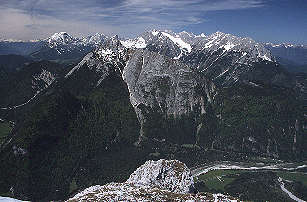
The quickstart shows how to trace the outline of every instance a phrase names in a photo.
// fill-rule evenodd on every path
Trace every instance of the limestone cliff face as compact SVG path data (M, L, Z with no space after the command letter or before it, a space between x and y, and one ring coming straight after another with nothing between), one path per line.
M245 151L276 156L287 151L297 152L297 143L301 137L300 128L296 129L292 127L298 117L296 107L295 94L292 89L292 81L288 74L281 70L268 50L251 39L237 37L219 32L207 37L183 33L178 34L172 32L150 31L133 40L122 41L116 36L106 40L104 44L89 54L74 68L67 74L66 78L74 77L77 71L82 78L82 69L88 69L93 76L90 80L92 87L98 87L104 79L114 72L126 83L129 93L130 102L136 113L141 126L139 143L148 138L155 138L181 144L198 144L203 147L231 151ZM280 98L287 96L287 100L281 102ZM288 123L283 125L279 123Z
M153 112L166 119L171 116L174 118L179 118L183 115L187 115L193 112L197 111L198 116L205 113L205 109L208 103L212 102L217 92L214 84L203 75L178 60L173 59L165 55L145 49L131 49L124 47L115 36L95 51L90 53L75 67L65 76L72 79L77 72L81 72L84 68L95 74L94 78L91 82L97 86L113 71L117 72L122 78L127 85L130 95L130 101L135 110L141 125L140 136L144 136L143 126Z
M145 50L137 50L131 57L124 69L123 74L123 80L127 83L130 94L131 103L136 108L142 104L153 108L156 104L160 112L169 115L179 116L179 115L188 113L192 111L194 106L198 104L203 106L202 101L204 98L196 91L201 88L205 91L206 98L210 101L214 98L214 94L216 93L214 84L207 79L191 69L191 68L175 60L172 60L165 56Z
M136 50L129 60L123 71L122 77L127 84L130 94L131 103L135 109L141 123L142 125L145 121L146 110L153 110L167 117L171 115L176 118L183 114L188 114L194 111L196 106L202 114L205 113L205 100L212 102L216 93L215 85L203 76L194 71L189 67L181 63L177 60L173 60L166 56L146 50Z

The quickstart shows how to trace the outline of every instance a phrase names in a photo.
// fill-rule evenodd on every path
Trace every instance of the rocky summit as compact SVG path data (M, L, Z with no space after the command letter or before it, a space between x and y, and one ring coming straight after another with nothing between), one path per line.
M238 201L237 199L221 194L197 193L193 185L193 179L190 173L190 171L184 163L176 160L166 160L162 159L158 161L148 161L137 169L134 173L132 173L127 181L123 183L110 183L103 186L98 185L90 187L70 198L67 202L82 201L192 201L204 201L208 202L212 201L227 202L233 202Z

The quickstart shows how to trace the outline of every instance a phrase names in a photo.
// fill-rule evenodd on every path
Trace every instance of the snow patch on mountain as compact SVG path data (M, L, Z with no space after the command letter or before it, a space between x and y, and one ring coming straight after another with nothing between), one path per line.
M171 40L183 50L184 50L190 53L192 49L190 44L189 44L185 42L179 37L175 37L165 32L162 32L163 35L167 37Z
M275 48L306 48L307 50L307 46L302 44L298 44L284 43L277 44L271 43L265 43L264 45Z
M121 41L122 45L127 48L146 48L147 45L145 39L143 37L139 37L135 40L131 39L125 41Z
M49 47L50 48L56 50L58 55L68 54L69 55L73 52L84 52L84 54L87 54L90 50L95 48L102 44L107 38L104 34L97 33L94 35L81 38L75 37L70 36L68 33L64 32L60 32L52 35L52 36L45 40L45 41Z
M227 44L222 47L227 51L228 51L234 47L235 47L235 44L233 44L229 42Z
M152 33L154 36L157 36L160 32L156 30L153 30Z
M268 60L267 61L273 62L271 58L270 58L266 55L260 55L258 56L264 60Z
M100 49L96 52L98 53L100 57L104 57L110 55L112 55L113 51L109 49Z
M123 46L120 41L117 35L111 38L107 39L100 47L95 49L95 51L92 51L85 56L81 62L72 69L65 75L65 79L69 77L80 69L85 68L97 74L97 82L96 86L99 86L102 81L109 75L110 71L114 68L115 71L119 71L120 74L122 74L122 70L125 65L127 60L129 59L128 54L130 50Z
M55 47L55 46L68 44L72 42L78 40L74 38L69 35L65 32L60 32L58 33L54 33L50 38L49 36L48 42L51 47Z
M0 195L0 202L25 202L27 201L22 201L17 199L6 197L1 197Z
M97 46L104 42L106 39L108 37L101 33L97 33L95 34L94 35L82 38L82 43L83 41L84 45L92 45Z
M204 40L200 41L196 46L197 51L206 51L208 52L217 51L220 49L224 49L223 53L232 51L235 52L240 52L242 56L240 59L240 63L257 62L261 60L269 61L270 62L274 62L275 60L271 54L270 51L265 48L262 44L258 43L253 40L249 38L243 38L220 32L213 33L209 36L204 38Z

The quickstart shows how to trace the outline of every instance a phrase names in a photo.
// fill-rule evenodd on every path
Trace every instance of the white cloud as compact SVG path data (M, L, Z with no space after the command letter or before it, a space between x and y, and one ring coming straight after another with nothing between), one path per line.
M204 13L212 11L223 10L232 10L250 8L262 6L262 1L258 0L64 0L1 0L0 15L1 37L20 38L26 39L38 37L46 37L54 32L64 30L71 33L78 34L84 34L96 32L103 32L107 34L122 33L125 35L132 35L153 27L160 28L177 29L184 26L204 22Z
M67 19L65 20L56 18L56 17L44 15L38 15L32 16L20 10L14 9L7 9L0 12L0 28L1 26L0 38L9 39L9 38L16 39L22 39L26 40L42 38L46 38L55 32L64 31L75 34L80 36L88 35L89 33L93 33L100 32L112 35L113 34L120 31L119 29L107 25L94 23L89 23L85 21L77 21L73 19Z

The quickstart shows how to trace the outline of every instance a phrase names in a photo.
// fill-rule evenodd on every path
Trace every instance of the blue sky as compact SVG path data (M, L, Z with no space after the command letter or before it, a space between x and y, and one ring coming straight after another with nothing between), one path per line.
M181 31L185 30L197 34L201 33L210 34L217 31L220 31L240 36L248 36L258 41L265 42L269 41L274 42L287 42L307 44L307 0L0 0L0 38L29 39L45 38L56 32L65 31L76 36L92 34L97 32L101 32L109 35L118 34L125 37L132 37L152 28L161 29L170 29L176 31Z

